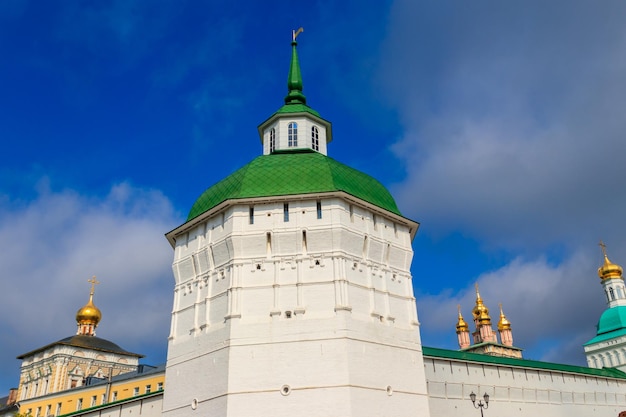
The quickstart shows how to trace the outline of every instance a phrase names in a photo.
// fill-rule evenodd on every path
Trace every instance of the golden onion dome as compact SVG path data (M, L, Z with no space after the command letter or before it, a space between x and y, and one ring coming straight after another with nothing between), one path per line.
M481 320L486 319L490 320L489 314L489 310L484 304L479 292L478 288L478 284L475 285L476 291L476 302L475 306L472 311L473 316L475 320Z
M469 332L469 327L468 325L463 318L461 313L460 306L459 304L458 306L458 320L456 326L457 334L463 332Z
M479 324L485 324L490 325L491 323L491 319L488 313L488 311L485 307L485 310L481 311L481 312L478 318Z
M511 330L511 324L506 317L503 312L502 308L502 304L500 302L500 319L497 326L499 331L507 330Z
M618 278L618 279L622 277L623 271L622 267L620 265L614 264L609 260L605 252L604 254L604 262L602 266L598 270L598 276L603 280L605 279Z
M100 321L102 317L101 311L93 304L93 293L92 293L87 304L78 310L76 314L76 320L78 324L92 324L97 325Z
M93 301L93 297L95 290L95 285L99 283L94 275L88 282L92 284L88 303L77 311L76 316L76 320L78 325L92 325L96 327L100 321L102 317L101 311L94 305Z

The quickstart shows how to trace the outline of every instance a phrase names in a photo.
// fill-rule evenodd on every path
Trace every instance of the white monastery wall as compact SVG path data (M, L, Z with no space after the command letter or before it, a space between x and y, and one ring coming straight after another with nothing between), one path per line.
M431 414L432 417L441 417L464 416L476 413L468 396L473 391L481 401L485 392L490 395L489 408L483 413L500 417L515 416L559 416L578 417L601 416L614 417L626 409L626 381L616 379L550 370L544 370L425 357L424 360Z
M77 413L72 416L77 417L135 417L139 416L146 417L160 417L162 412L162 406L163 394L159 393L154 395L155 396L133 399L113 404L104 408L98 408L91 410L87 410L81 413Z

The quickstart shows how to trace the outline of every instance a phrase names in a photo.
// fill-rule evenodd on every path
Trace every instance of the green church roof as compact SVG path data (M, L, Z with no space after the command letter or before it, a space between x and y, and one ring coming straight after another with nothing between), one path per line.
M585 343L585 346L626 334L626 306L615 306L604 311L598 322L597 329L597 336Z
M342 191L390 212L401 215L393 198L389 192L382 184L372 177L313 150L303 149L302 150L279 152L258 157L226 178L209 188L199 197L190 210L187 222L225 201L231 200L260 197L284 196Z
M293 104L285 104L274 113L276 114L299 113L308 113L321 118L320 114L315 110L305 104L299 103Z
M422 346L424 358L430 357L467 362L486 363L496 365L539 369L547 371L556 371L589 375L599 377L605 377L622 379L626 379L626 373L614 368L591 368L573 365L559 364L533 360L493 356L482 354L427 347Z

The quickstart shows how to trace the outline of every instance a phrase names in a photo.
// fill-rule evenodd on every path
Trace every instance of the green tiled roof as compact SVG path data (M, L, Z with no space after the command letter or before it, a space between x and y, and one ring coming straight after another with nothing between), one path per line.
M554 371L583 374L611 378L626 379L626 373L614 368L604 368L598 369L572 365L560 364L532 360L500 357L474 353L427 347L423 347L423 356L430 357L481 363L485 363L504 366L510 366L539 369L547 371Z
M321 118L320 114L316 111L310 107L305 104L285 104L276 111L275 114L299 113L303 112L308 113Z
M386 188L379 182L366 174L338 162L331 158L312 150L304 149L296 151L278 152L258 157L223 180L209 188L199 197L190 210L187 222L227 200L259 197L280 196L342 191L395 214L401 215L393 198Z
M585 343L585 346L591 344L599 342L626 334L626 306L617 306L605 310L598 321L597 330L597 336Z

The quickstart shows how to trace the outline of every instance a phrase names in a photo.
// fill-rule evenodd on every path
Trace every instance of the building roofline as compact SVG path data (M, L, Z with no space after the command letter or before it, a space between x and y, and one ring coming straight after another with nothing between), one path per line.
M532 360L503 357L444 349L425 347L423 345L423 354L425 358L428 357L442 359L447 359L456 361L471 362L503 366L507 366L548 371L587 375L592 376L626 380L626 373L614 368L591 368L573 365L561 364Z

